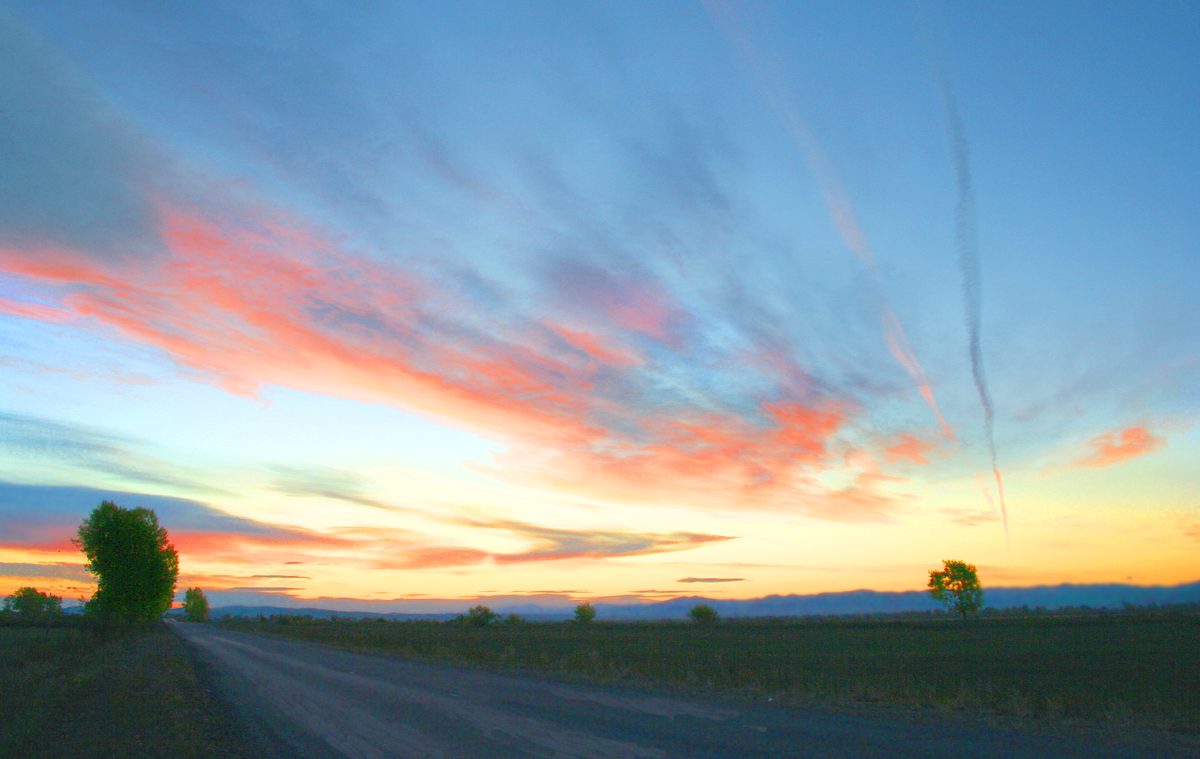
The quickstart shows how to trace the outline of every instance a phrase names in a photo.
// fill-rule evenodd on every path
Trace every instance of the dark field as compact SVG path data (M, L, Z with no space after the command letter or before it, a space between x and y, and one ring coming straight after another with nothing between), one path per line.
M40 757L250 757L254 755L240 737L240 728L199 682L190 656L181 641L160 623L145 633L100 640L78 626L40 627L0 626L0 756L36 759Z
M959 710L1037 720L1200 733L1200 615L1159 613L977 619L964 626L956 621L820 622L732 620L709 626L686 623L538 623L474 627L433 622L310 620L295 617L225 620L225 626L395 656L581 676L594 680L676 684L692 690L725 692L792 703L878 702Z

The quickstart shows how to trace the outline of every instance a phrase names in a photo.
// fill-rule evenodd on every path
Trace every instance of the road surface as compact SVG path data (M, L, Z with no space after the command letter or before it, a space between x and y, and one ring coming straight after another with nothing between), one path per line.
M635 691L530 678L347 652L319 645L223 630L212 625L171 624L193 646L216 690L229 701L268 757L468 759L487 757L543 757L591 759L705 759L819 757L1152 757L1164 753L1045 735L1018 733L953 724L918 724L914 721L753 704L711 704Z

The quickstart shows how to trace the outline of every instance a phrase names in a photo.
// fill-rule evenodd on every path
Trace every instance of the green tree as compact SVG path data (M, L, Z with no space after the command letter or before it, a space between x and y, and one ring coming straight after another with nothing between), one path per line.
M160 527L154 512L144 508L126 509L104 500L80 526L73 542L88 557L87 569L97 577L98 587L85 609L88 614L129 623L145 623L158 618L171 607L178 571L178 556L164 528Z
M186 590L183 608L186 619L191 622L206 622L209 618L209 606L206 598L203 592L200 588L190 588Z
M499 616L486 606L480 605L470 609L466 616L466 622L473 626L486 627L499 620Z
M719 621L719 615L717 611L707 604L698 604L691 609L688 613L689 618L698 624L710 624Z
M2 607L4 612L13 613L24 619L33 620L42 620L54 615L61 613L61 598L39 591L32 587L21 587L11 596L5 599Z
M574 609L574 621L579 624L585 625L593 621L596 615L595 607L589 602L584 602L577 605Z
M983 593L975 566L958 560L944 560L942 570L930 570L928 586L932 597L945 605L949 610L960 615L964 623L969 615L984 607Z

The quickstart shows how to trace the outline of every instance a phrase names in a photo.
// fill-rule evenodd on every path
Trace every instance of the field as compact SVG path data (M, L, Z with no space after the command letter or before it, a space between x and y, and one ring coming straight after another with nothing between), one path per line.
M534 623L478 627L432 622L313 620L294 617L225 620L228 627L402 657L576 676L604 682L665 683L700 692L723 693L795 703L879 702L983 713L1043 721L1160 729L1200 734L1200 693L1195 674L1200 671L1200 613L1116 613L1073 616L1021 616L975 619L966 625L950 620L845 621L731 620L708 626L685 623Z
M180 639L160 623L145 633L98 640L76 624L44 627L0 626L0 756L34 759L41 757L247 757L254 756L240 737L240 729L199 682L191 660Z

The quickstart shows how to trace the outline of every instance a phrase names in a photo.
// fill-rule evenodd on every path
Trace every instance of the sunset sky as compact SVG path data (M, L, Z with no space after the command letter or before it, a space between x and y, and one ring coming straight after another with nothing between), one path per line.
M94 589L70 538L100 500L153 508L181 555L180 587L202 586L214 603L315 605L331 597L415 612L482 598L558 603L922 588L943 558L975 562L985 587L1107 582L1171 584L1200 580L1200 67L1200 7L1193 3L657 3L90 2L0 0L0 595L29 584L74 600Z

